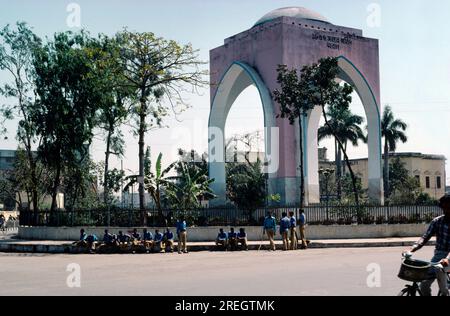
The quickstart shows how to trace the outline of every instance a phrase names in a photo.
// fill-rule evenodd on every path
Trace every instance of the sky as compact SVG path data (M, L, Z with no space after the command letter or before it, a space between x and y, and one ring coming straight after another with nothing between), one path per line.
M209 57L209 50L222 45L224 39L250 28L262 16L275 9L288 6L302 6L320 13L326 17L334 24L362 29L366 37L380 39L381 105L391 105L396 116L408 123L408 143L398 145L398 152L417 152L450 156L450 32L450 0L382 0L378 1L352 0L187 0L147 1L139 0L118 1L89 0L67 1L63 0L13 1L0 0L0 27L20 21L25 21L42 37L50 37L56 32L69 30L76 31L81 29L67 22L71 3L79 5L81 26L93 35L100 33L112 35L125 27L133 31L149 31L168 39L173 39L181 43L190 43L200 51L200 58L207 62ZM170 127L148 133L145 142L151 146L153 157L162 151L164 164L170 163L176 156L176 148L195 149L200 152L207 151L207 126L210 105L209 89L204 89L197 95L189 96L190 109L178 117L167 119L165 123ZM255 87L244 91L233 106L227 122L226 136L263 129L263 117L261 105ZM123 165L128 174L138 170L137 141L128 127L123 127L127 145ZM0 140L0 149L14 149L18 146L14 138L17 121L10 121L7 126L10 132L8 140ZM103 139L98 134L91 149L94 160L99 161L103 159L105 147ZM350 158L367 157L367 146L350 149ZM359 98L355 96L351 111L364 117L364 111ZM319 145L329 147L329 157L333 157L332 142L326 141ZM11 79L0 72L0 84ZM120 168L120 160L114 159L111 166ZM447 184L450 185L450 169L447 164ZM0 102L9 102L1 98Z

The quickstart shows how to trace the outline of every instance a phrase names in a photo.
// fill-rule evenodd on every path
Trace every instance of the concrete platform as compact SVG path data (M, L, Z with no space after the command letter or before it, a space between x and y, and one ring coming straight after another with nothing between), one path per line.
M0 240L0 252L17 253L25 253L72 254L78 254L85 252L72 246L72 244L66 241L33 241L10 239ZM419 238L386 238L382 239L356 239L334 240L312 240L309 248L313 249L334 248L367 248L390 247L408 247L414 244ZM188 250L192 252L207 251L215 251L216 247L214 242L192 242L188 244ZM252 251L269 249L269 243L266 241L262 242L249 242L249 250ZM278 241L276 241L277 250L282 250L282 243ZM434 245L435 241L431 241L428 245Z

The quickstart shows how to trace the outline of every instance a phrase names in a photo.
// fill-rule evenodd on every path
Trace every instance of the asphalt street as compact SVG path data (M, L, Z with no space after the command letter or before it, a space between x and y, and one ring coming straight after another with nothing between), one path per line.
M248 252L203 252L183 254L115 255L48 255L26 254L0 254L0 295L128 295L132 296L147 295L218 296L302 296L310 295L319 296L337 295L390 296L396 295L407 282L397 279L403 248L363 248L359 249L314 249L305 251L285 252L252 251ZM426 247L416 257L427 260L432 257L433 247Z

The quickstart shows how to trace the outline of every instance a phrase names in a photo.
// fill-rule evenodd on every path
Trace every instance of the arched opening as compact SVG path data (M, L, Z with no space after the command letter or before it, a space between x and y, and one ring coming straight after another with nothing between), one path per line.
M250 98L252 91L251 86L255 87L262 107L264 126L264 152L267 160L272 150L271 133L271 128L275 127L275 116L271 97L269 91L257 71L245 63L234 62L226 72L218 85L213 99L209 122L209 176L216 181L211 186L218 198L211 202L215 205L222 205L226 203L225 197L226 189L226 170L225 166L226 156L226 123L233 105L240 95L244 92L244 98L249 96L244 91L249 87ZM273 175L269 173L269 178Z
M256 86L252 84L241 92L235 101L231 108L227 118L224 132L225 134L225 141L226 163L236 162L241 163L247 162L254 163L258 159L263 160L265 151L264 144L264 114L261 100Z
M363 106L367 127L367 146L368 150L367 173L367 180L368 195L370 200L382 204L384 203L383 195L382 172L381 147L381 137L380 110L376 98L363 74L345 57L339 57L339 64L341 71L337 79L344 81L353 86ZM307 143L307 148L305 170L308 203L320 203L319 168L319 161L317 137L322 111L321 107L317 107L310 112L306 121L305 136ZM355 101L356 108L358 101Z

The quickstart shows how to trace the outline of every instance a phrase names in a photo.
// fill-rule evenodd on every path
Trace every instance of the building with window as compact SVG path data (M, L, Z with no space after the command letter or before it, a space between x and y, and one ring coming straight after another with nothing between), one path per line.
M419 153L392 153L389 158L390 162L397 158L403 163L410 176L415 177L419 182L424 192L428 194L434 199L438 199L446 194L446 172L445 167L446 161L446 157L441 155L430 155ZM355 159L350 161L353 170L361 179L364 190L368 188L368 161L367 157L362 159ZM335 168L335 162L325 160L320 161L320 166L324 168Z

